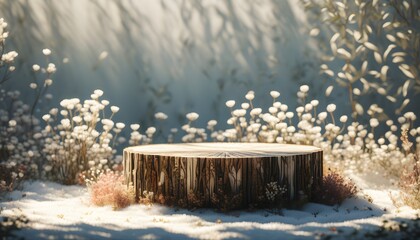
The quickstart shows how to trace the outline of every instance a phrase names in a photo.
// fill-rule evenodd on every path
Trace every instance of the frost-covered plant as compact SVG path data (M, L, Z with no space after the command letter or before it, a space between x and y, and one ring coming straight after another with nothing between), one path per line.
M28 226L29 221L27 217L23 214L19 216L6 217L8 216L1 216L0 219L0 236L2 236L2 239L19 239L18 233L17 235L16 232ZM0 215L2 210L3 209L0 209Z
M265 111L253 103L256 94L250 90L245 97L246 101L235 107L236 100L229 100L225 103L231 113L231 117L226 121L231 127L224 130L216 130L217 121L210 120L207 125L212 141L284 143L313 145L321 148L324 152L324 159L327 165L336 168L344 168L356 171L381 171L385 169L385 173L398 177L401 173L401 166L409 162L412 156L404 153L398 140L399 138L398 129L410 128L410 138L415 139L417 148L420 143L420 127L415 128L416 115L412 112L407 112L400 116L395 124L393 120L380 121L378 115L384 111L376 104L372 104L367 111L370 118L369 122L365 124L356 121L351 122L346 115L336 116L335 112L337 107L335 104L328 104L324 109L317 99L308 99L310 86L302 85L297 94L300 105L294 110L290 109L287 104L280 102L280 93L272 90L270 94L274 103ZM190 141L195 139L194 135L189 133L183 138ZM389 129L383 134L375 129L381 126ZM190 123L183 127L190 130ZM195 127L192 132L196 132Z
M324 63L320 67L321 73L330 78L347 91L351 106L354 120L364 113L363 95L370 95L374 92L378 97L400 105L394 109L396 114L400 114L402 110L410 101L409 96L420 91L420 43L420 14L418 10L420 6L420 1L394 0L387 1L369 0L358 0L354 1L342 0L302 0L310 21L314 25L309 34L319 39L318 45L322 53L321 59Z
M100 90L95 90L90 99L83 102L76 98L70 99L65 99L60 102L62 109L54 108L47 114L42 117L47 124L43 132L45 139L45 145L43 150L49 163L43 167L47 171L51 171L52 176L63 183L68 184L76 184L79 174L91 170L91 172L116 168L120 162L121 158L114 158L116 152L115 147L119 142L123 142L123 139L119 139L118 135L125 126L125 123L114 123L112 118L120 109L114 105L110 107L111 114L108 119L106 116L108 109L109 101L100 99L104 92Z
M4 164L0 164L0 199L2 199L7 193L11 192L20 187L21 181L24 177L24 173L26 173L25 169L20 169L18 168L23 166L24 165L20 165L19 167L16 166L11 167L10 165Z
M41 129L39 125L40 121L33 114L34 110L41 95L38 95L38 100L34 100L34 104L27 104L22 101L20 92L13 90L4 90L4 84L11 79L11 73L15 70L14 61L18 54L14 51L6 52L6 47L5 43L9 33L6 31L7 23L2 19L0 19L0 51L1 55L0 62L0 161L1 167L8 169L1 176L2 188L6 187L9 188L18 185L19 180L23 177L37 177L39 168L42 163L43 158L40 149L42 148ZM42 91L43 95L46 92Z
M404 150L409 154L414 156L411 162L407 164L402 174L400 179L399 186L402 192L402 198L405 204L414 208L420 209L420 157L419 159L420 153L418 152L412 152L412 146L413 144L409 141L408 136L408 130L406 129L402 131L401 141L402 139Z
M14 61L18 54L16 51L12 51L6 52L5 45L6 40L9 36L9 32L7 31L7 27L8 25L3 18L0 18L0 57L1 55L0 62L0 86L4 83L10 79L10 73L14 71L15 70Z
M358 190L354 183L350 180L345 178L337 172L331 171L325 176L324 175L321 185L316 188L312 194L312 200L315 202L328 205L332 205L341 204L345 199L353 197L357 194Z
M124 177L120 173L109 171L100 174L95 180L86 182L91 195L91 202L95 205L100 206L111 205L114 210L122 209L134 203L135 201L135 195L134 191L133 186L127 186L124 182Z

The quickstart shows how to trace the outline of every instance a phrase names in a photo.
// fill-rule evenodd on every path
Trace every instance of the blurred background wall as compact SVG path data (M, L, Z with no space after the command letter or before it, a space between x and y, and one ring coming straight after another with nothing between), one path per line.
M224 104L226 100L235 99L239 104L249 90L255 90L257 105L267 106L271 103L270 90L281 91L280 101L292 107L296 104L296 92L301 84L309 84L312 96L325 102L323 91L330 84L319 76L319 64L315 59L317 46L310 41L305 17L299 1L287 0L276 1L268 0L217 1L187 0L166 1L126 0L67 0L0 0L0 14L9 24L10 35L6 48L19 51L17 70L8 85L20 86L29 102L34 96L28 84L34 80L31 71L32 64L45 64L45 58L42 54L42 48L49 48L53 51L50 60L57 65L58 71L53 77L54 83L49 91L54 97L49 107L57 106L60 99L76 97L86 99L94 89L104 89L106 99L121 109L116 119L128 123L138 122L153 126L153 113L160 111L167 113L169 118L163 128L170 128L185 123L185 113L194 111L200 114L201 124L211 119L216 119L223 125L229 113ZM344 111L347 97L337 95L331 99L340 105L339 111Z

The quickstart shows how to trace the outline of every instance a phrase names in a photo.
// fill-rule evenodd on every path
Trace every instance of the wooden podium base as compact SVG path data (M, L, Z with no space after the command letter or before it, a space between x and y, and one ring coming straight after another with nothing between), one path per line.
M323 171L323 157L321 149L312 146L279 144L255 143L193 143L189 144L160 144L136 146L124 149L123 166L126 182L133 185L137 200L153 195L150 200L164 204L189 208L204 207L210 207L235 209L253 207L265 207L283 205L305 199L310 199L312 189L321 183Z

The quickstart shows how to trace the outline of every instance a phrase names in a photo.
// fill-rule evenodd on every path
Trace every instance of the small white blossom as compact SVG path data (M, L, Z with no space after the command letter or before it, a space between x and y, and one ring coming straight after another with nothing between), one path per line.
M261 108L255 108L251 110L250 113L251 116L257 116L261 114L262 110Z
M252 101L255 97L255 95L254 91L249 91L245 96L246 99L250 101Z
M300 91L304 93L307 93L309 90L309 86L307 85L304 85L300 86Z
M155 114L155 118L159 120L165 120L169 117L164 113L162 112L159 112Z
M53 80L51 79L46 79L45 82L45 86L51 86L53 82Z
M186 118L190 121L192 122L193 121L197 120L199 118L199 114L195 113L196 112L192 112L187 114L186 113Z
M46 70L48 72L46 73L52 74L56 72L56 68L55 64L51 63L49 63Z
M15 127L17 124L16 120L10 120L9 123L10 128L11 127Z
M146 129L146 134L148 135L152 135L156 132L156 128L154 127L150 127Z
M344 115L340 117L340 122L344 123L347 122L348 118L346 115Z
M113 113L117 113L119 111L119 107L115 106L111 106L111 108L110 108L112 112Z
M329 104L327 107L327 111L330 112L330 113L335 111L336 109L336 105L334 104Z
M379 121L375 118L371 118L370 121L370 126L374 128L378 126L379 125Z
M274 99L279 97L280 96L280 92L276 91L270 91L270 94Z
M312 100L310 103L311 105L315 107L319 105L319 101L317 100Z
M211 120L207 122L209 123L207 125L210 127L215 127L213 126L217 125L217 121L215 120Z
M42 119L47 122L50 120L51 116L50 114L46 114L42 116Z
M130 127L133 131L137 131L140 127L140 125L138 124L131 124Z
M334 87L331 85L328 87L327 88L325 92L325 94L327 97L331 95L329 94L331 94Z
M250 106L250 104L248 103L242 103L241 106L241 108L247 110Z
M47 48L46 48L42 50L42 52L45 56L49 56L51 54L51 50Z
M327 116L327 112L322 112L318 114L319 121L320 120L322 121L325 120Z
M233 100L227 100L229 101L225 101L227 102L225 103L227 107L231 108L234 107L235 103L235 101Z

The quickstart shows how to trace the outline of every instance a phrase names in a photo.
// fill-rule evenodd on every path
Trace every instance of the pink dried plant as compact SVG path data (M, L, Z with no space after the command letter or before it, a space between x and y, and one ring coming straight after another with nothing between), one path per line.
M350 179L346 179L338 173L331 170L327 175L323 177L321 186L316 188L313 194L313 201L319 203L332 206L332 205L341 204L345 199L353 197L357 194L358 190L354 183Z
M91 202L95 205L100 206L111 205L115 211L116 210L124 208L134 203L135 201L135 197L134 190L132 186L127 186L124 182L124 177L120 174L109 171L100 175L95 182L91 182L88 186L91 193Z

